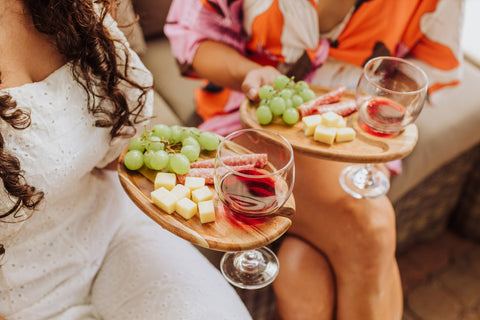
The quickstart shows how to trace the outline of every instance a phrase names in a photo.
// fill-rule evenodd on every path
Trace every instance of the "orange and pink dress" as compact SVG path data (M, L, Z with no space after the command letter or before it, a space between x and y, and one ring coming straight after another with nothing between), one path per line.
M398 1L376 0L358 0L340 24L325 34L320 34L317 10L318 0L174 0L168 16L165 31L183 75L193 76L191 65L199 44L205 40L214 40L231 46L250 59L262 64L276 66L283 74L294 75L296 80L303 79L312 84L330 87L342 84L354 90L363 65L371 58L385 55L406 58L423 68L429 77L429 94L444 87L458 84L461 77L462 53L460 47L460 38L463 4L462 0L406 0ZM199 128L225 134L241 127L237 109L244 98L242 93L219 87L206 81L206 85L195 92L197 111L204 121Z

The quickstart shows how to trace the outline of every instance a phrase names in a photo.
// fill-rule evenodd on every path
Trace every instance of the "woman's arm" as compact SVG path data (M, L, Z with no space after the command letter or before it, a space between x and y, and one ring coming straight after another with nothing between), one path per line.
M209 80L217 85L243 91L250 99L254 100L258 98L258 90L262 84L271 84L276 76L280 74L278 70L270 66L262 66L250 60L228 45L210 40L207 40L200 43L193 59L192 67L194 73L198 76Z

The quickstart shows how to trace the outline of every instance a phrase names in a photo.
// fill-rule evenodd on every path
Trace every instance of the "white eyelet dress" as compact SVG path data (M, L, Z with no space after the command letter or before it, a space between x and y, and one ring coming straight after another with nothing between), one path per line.
M6 250L0 266L0 315L9 320L76 319L120 319L124 320L173 319L250 319L250 315L232 287L223 279L221 275L190 243L167 232L143 214L128 198L121 187L115 172L106 172L99 169L117 157L128 141L124 139L110 140L109 129L94 127L94 117L87 111L86 92L73 78L70 64L66 64L42 81L0 91L0 95L8 93L17 101L18 107L31 112L31 126L24 130L16 130L0 119L0 130L5 140L5 148L19 159L28 183L45 192L45 197L39 209L25 222L11 223L0 222L0 242ZM130 75L142 84L150 84L153 80L136 55L131 52L130 63L134 69ZM0 180L0 210L7 208L15 203L6 193ZM152 113L153 95L150 92L144 113L148 115ZM114 36L122 37L110 18L109 29ZM128 88L132 102L138 93Z

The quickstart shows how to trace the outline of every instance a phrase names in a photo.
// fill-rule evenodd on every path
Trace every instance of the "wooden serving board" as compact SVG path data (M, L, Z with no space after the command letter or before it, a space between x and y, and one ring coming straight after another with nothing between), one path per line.
M188 220L176 213L168 214L151 202L150 194L154 189L154 181L156 172L145 167L136 172L126 169L123 162L128 147L120 156L117 168L120 181L128 196L143 212L165 229L186 240L203 247L220 251L240 251L262 247L276 240L287 231L291 224L291 220L284 216L276 216L258 219L249 219L236 216L224 208L215 191L213 185L210 187L214 195L214 202L216 206L216 221L204 224L201 223L197 215ZM295 204L293 194L282 209L285 213L292 214L295 210ZM206 153L202 152L201 158L206 159L214 157L214 152Z
M417 127L413 124L408 125L401 134L394 137L380 137L374 136L363 131L358 125L356 112L346 118L347 122L347 126L352 127L356 132L356 138L350 142L336 143L329 145L313 140L313 136L305 137L303 130L303 125L301 120L292 126L285 125L282 120L278 118L274 120L271 124L263 126L259 124L256 114L257 104L251 103L247 98L242 104L240 108L240 115L243 126L250 128L263 128L277 133L283 136L291 143L293 148L297 151L321 158L345 162L364 163L381 163L403 158L412 152L418 140L418 132ZM333 90L329 88L317 86L310 86L317 96ZM348 91L342 100L350 99L354 99L354 93Z

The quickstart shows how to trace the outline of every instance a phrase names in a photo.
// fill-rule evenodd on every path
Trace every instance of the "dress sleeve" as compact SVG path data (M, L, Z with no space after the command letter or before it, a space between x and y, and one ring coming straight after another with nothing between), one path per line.
M170 42L173 54L179 65L183 75L191 75L192 71L191 67L193 59L200 43L206 40L211 40L227 44L240 52L244 55L245 49L244 32L242 31L241 14L243 0L228 1L224 0L174 0L169 10L164 31Z
M422 6L426 7L430 1L425 1L420 4L420 9L416 12L422 12L413 19L404 35L403 42L408 52L408 58L421 67L426 73L429 79L429 95L443 87L456 85L460 82L461 76L461 66L463 59L463 53L460 45L461 33L463 22L463 0L439 0L433 10L430 8L422 8Z

